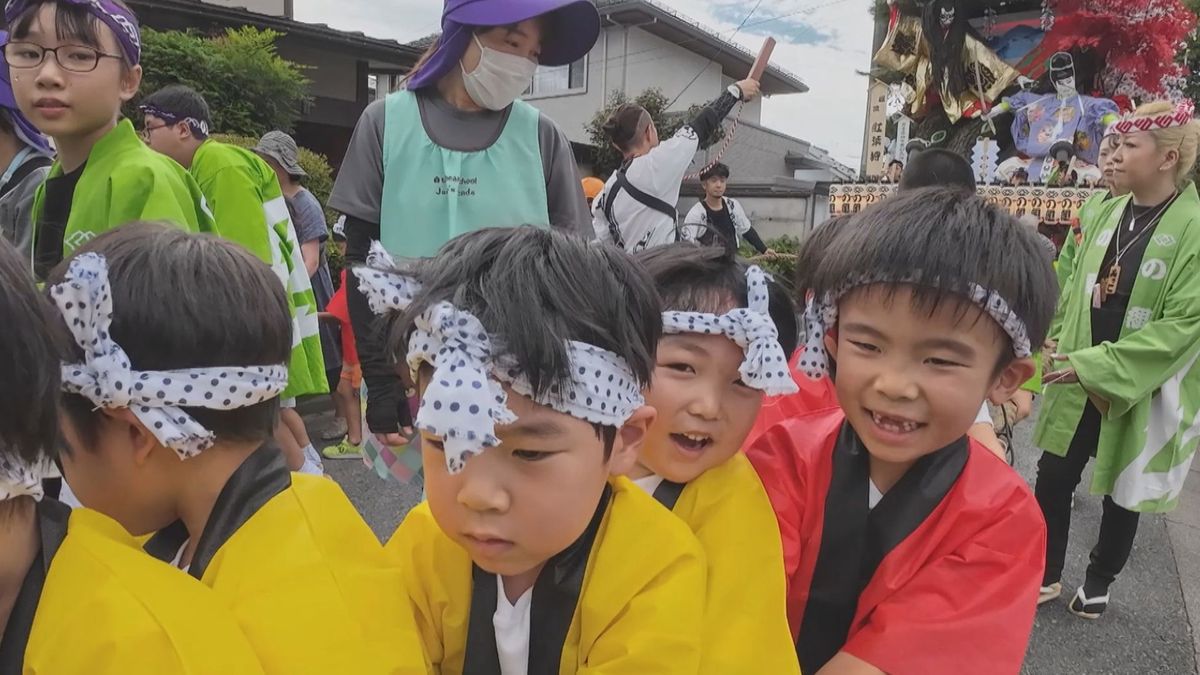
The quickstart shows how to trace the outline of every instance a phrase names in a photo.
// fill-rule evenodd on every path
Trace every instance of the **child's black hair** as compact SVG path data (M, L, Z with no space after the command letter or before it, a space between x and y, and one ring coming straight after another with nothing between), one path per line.
M698 312L721 315L734 308L748 306L746 271L750 265L738 259L725 247L705 246L689 242L681 242L648 249L636 254L635 258L650 275L661 298L664 311ZM772 279L769 283L769 313L778 330L780 345L789 358L798 346L798 329L795 306L787 290Z
M966 194L959 188L929 188L900 192L835 225L830 236L809 245L823 246L819 256L801 254L801 260L817 260L813 267L805 271L804 280L817 295L838 291L851 279L874 276L890 279L905 279L914 286L914 302L917 308L932 312L940 303L967 295L971 283L1000 294L1026 326L1032 349L1037 350L1044 341L1055 310L1058 289L1055 273L1032 229L1023 226L1007 213L974 194ZM1007 351L998 368L1012 361L1012 351Z
M149 95L141 101L141 105L150 106L171 113L181 118L189 117L212 125L210 108L202 95L189 87L179 84L173 84L165 87Z
M58 441L58 404L61 381L61 367L56 347L59 335L51 314L54 310L35 288L27 263L7 241L0 237L0 318L5 326L0 332L0 379L4 384L0 391L0 454L13 455L27 463L33 463L43 456L54 457Z
M807 293L812 289L812 281L809 277L817 268L824 256L825 250L836 238L842 225L848 222L852 216L848 214L842 214L834 217L819 225L805 240L797 255L794 283L798 301L805 302Z
M721 177L727 179L730 177L730 170L728 166L722 163L718 162L704 170L699 176L700 181L702 182L706 181L715 176Z
M474 315L508 355L514 357L519 372L533 388L535 397L545 395L555 386L565 387L573 380L566 342L579 341L613 352L626 361L636 381L643 387L649 383L654 368L656 346L661 333L661 307L651 279L621 249L593 245L580 238L553 231L529 227L484 229L457 237L445 245L436 256L417 265L412 272L423 288L406 312L394 316L391 334L392 355L402 362L416 317L443 300ZM617 429L597 426L597 433L605 441L606 453L610 452Z
M101 31L110 29L83 6L52 0L39 0L32 3L9 23L8 28L11 41L19 41L27 39L32 26L43 5L56 4L55 23L56 38L61 41L70 40L97 49L101 48ZM136 29L140 29L136 15L122 0L110 0L119 6L128 11ZM122 64L127 68L132 66L123 49L118 49Z
M241 247L210 235L191 234L160 223L134 223L108 232L87 243L50 273L47 289L63 280L72 258L91 251L106 257L113 302L111 338L126 352L135 371L165 371L195 368L289 364L291 354L292 324L284 288L269 267ZM278 415L278 397L249 407L226 411L184 407L184 411L222 441L256 442L271 439ZM64 396L64 409L85 444L94 444L98 428L94 404L80 395ZM77 364L84 356L72 340L62 360Z
M908 165L903 171L898 187L898 191L938 186L945 187L956 187L973 192L976 190L976 178L969 162L962 155L940 148L933 148L922 151L911 156Z

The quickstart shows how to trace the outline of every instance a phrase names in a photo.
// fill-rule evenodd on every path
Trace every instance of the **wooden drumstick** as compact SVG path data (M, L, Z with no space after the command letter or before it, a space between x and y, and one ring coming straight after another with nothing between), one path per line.
M764 43L753 65L748 78L761 82L762 77L770 61L774 49L776 45L776 40L769 36Z

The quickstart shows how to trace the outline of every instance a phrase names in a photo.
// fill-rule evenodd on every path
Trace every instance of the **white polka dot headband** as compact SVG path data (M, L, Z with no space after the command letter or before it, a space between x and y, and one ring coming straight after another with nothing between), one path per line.
M836 301L855 288L878 283L901 284L910 283L904 279L898 280L866 275L844 285L835 293L827 293L820 302L815 298L808 303L805 314L806 337L805 352L801 357L800 368L810 379L819 380L829 373L829 358L824 343L824 336L836 326L838 314ZM1025 323L1011 308L1007 301L998 293L972 283L967 298L996 321L1010 338L1015 356L1019 358L1029 357L1032 353L1031 344Z
M84 351L84 363L63 365L63 390L86 397L99 407L111 409L128 408L163 445L173 449L185 460L212 446L215 436L180 408L187 407L221 410L246 408L278 396L286 387L288 376L287 365L203 368L163 371L134 371L128 356L109 334L113 311L107 264L104 256L88 252L72 260L63 282L53 287L51 296L65 320L76 342Z
M0 454L0 501L18 498L24 496L29 496L39 501L43 496L42 477L49 474L46 466L31 466L15 456Z
M476 316L445 301L431 306L415 320L415 329L409 340L407 363L415 371L425 362L435 367L423 395L415 425L423 431L443 439L447 468L452 474L461 471L467 459L499 444L495 426L515 423L517 418L507 405L507 395L501 383L507 383L513 390L557 411L594 424L621 427L644 402L637 380L623 359L611 352L578 341L566 344L571 364L571 386L553 386L543 396L537 396L511 356L504 354ZM377 313L406 310L419 286L415 280L400 273L381 255L367 261L374 269L356 268L360 286Z
M705 313L669 311L663 313L663 331L668 334L697 333L707 335L723 335L743 348L745 357L739 371L746 385L770 395L782 395L796 393L798 388L789 372L788 359L779 342L778 329L769 314L769 290L767 274L758 266L752 266L747 269L748 308L735 308L722 316Z
M407 309L420 289L420 284L413 278L399 271L398 267L391 255L385 250L379 240L371 244L366 266L354 267L353 272L359 280L360 291L364 294L373 312L379 315Z

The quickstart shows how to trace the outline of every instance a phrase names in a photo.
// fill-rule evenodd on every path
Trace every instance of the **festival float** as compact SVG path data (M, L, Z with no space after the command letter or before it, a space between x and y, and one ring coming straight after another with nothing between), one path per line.
M905 163L910 154L938 146L963 155L973 164L981 193L1019 217L1036 218L1043 232L1060 242L1082 203L1103 183L1097 163L1099 144L1109 126L1139 103L1156 99L1181 100L1187 72L1179 57L1197 18L1180 0L886 0L875 7L877 48L872 61L862 182L830 186L830 215L850 214L889 195L895 186L884 181L885 168L895 159Z

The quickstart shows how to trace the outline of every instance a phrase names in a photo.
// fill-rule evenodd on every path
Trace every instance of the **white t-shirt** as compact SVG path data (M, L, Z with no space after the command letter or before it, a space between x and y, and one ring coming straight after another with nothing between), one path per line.
M988 402L985 400L973 424L993 424L993 420L990 413Z
M684 126L673 137L662 142L646 154L633 160L626 171L627 180L639 190L674 206L678 203L682 181L699 148L697 133L689 126ZM633 252L676 242L676 220L634 199L626 190L620 190L613 201L612 213L627 252ZM607 181L603 192L593 201L593 225L597 239L602 242L615 243L605 208L609 195L615 190L616 172Z
M498 659L502 675L527 675L529 654L531 604L533 589L531 588L518 598L515 604L510 603L505 592L503 580L500 575L496 575L497 587L497 601L493 621Z
M883 495L881 491L877 487L873 481L869 479L868 481L869 485L869 493L868 495L869 509L874 509L882 499Z
M640 488L648 494L653 495L655 491L660 486L663 481L663 477L653 474L642 478L636 479L632 481L636 486Z

